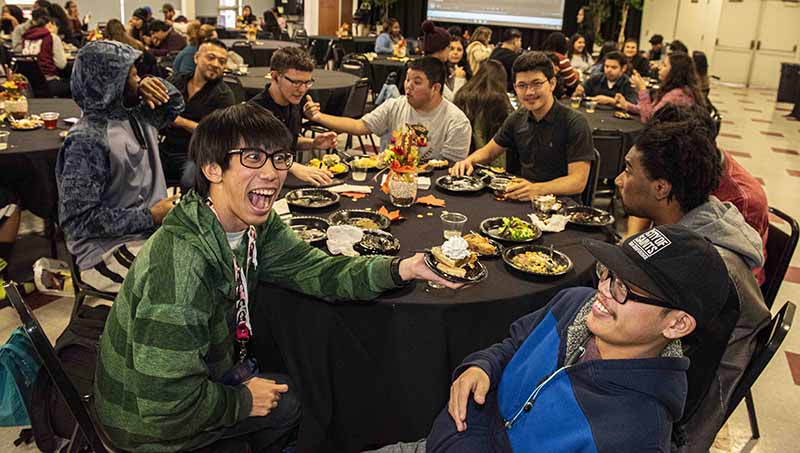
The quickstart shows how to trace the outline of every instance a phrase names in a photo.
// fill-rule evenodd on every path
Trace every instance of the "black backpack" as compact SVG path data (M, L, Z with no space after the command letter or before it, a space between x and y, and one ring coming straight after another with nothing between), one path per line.
M99 343L110 308L108 305L90 306L82 305L73 317L64 331L57 339L54 349L65 371L80 395L88 395L92 393ZM64 439L69 439L72 435L76 422L61 394L55 387L53 381L42 366L35 382L31 399L30 416L32 432L37 446L42 452L56 452Z

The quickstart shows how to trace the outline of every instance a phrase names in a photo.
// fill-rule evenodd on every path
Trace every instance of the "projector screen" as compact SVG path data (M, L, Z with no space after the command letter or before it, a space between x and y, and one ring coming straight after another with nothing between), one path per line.
M514 26L525 28L533 28L561 30L563 21L564 0L429 0L427 18L436 21L482 25Z

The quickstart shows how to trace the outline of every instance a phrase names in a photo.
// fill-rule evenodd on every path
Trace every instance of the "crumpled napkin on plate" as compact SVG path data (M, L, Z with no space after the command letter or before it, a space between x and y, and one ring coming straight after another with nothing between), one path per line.
M541 231L546 232L560 232L564 230L569 219L568 217L563 215L557 214L553 214L549 219L547 223L539 219L539 217L535 214L529 214L529 216L531 223L538 227Z
M341 184L342 185L333 186L326 189L336 193L344 193L346 192L357 193L372 194L372 187L365 185Z
M359 228L349 225L335 225L328 228L327 233L327 245L329 252L333 255L341 254L345 256L360 256L353 248L354 244L360 241L363 237L363 231Z

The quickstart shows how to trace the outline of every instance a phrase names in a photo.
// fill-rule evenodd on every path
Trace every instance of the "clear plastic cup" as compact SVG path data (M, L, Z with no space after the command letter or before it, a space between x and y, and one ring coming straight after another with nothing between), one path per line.
M462 233L467 220L467 216L459 213L447 212L440 215L443 228L443 235L445 239L456 236L461 236Z
M8 131L0 131L0 150L4 150L8 149L8 139L9 141L10 132Z
M56 129L57 125L58 119L60 115L58 112L43 112L40 116L44 123L44 127L47 129Z
M580 108L582 97L580 96L573 96L571 99L571 107L575 109L576 109Z
M586 112L589 113L594 113L597 105L597 102L595 101L587 101L586 104Z
M365 181L367 177L367 169L363 167L359 167L355 165L351 165L351 171L352 179L355 181Z

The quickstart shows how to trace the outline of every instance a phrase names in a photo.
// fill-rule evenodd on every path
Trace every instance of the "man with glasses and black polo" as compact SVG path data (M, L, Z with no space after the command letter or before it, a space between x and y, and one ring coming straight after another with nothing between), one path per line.
M508 152L507 159L509 170L525 179L507 187L506 198L516 200L528 201L540 195L577 195L582 193L587 183L591 163L594 159L593 144L589 124L583 115L557 102L553 95L557 82L553 66L549 58L543 52L529 52L518 57L513 64L514 88L521 107L509 116L495 136L489 143L449 169L452 175L469 175L473 173L475 164L488 164L504 152Z
M337 134L333 132L319 133L313 139L302 137L302 121L307 102L310 98L307 93L314 83L313 76L314 64L307 52L300 47L286 47L275 51L270 60L271 79L266 85L264 90L249 101L270 111L288 128L293 138L291 151L337 148ZM295 162L290 171L292 175L301 180L317 186L331 183L333 175L329 170L310 167Z

